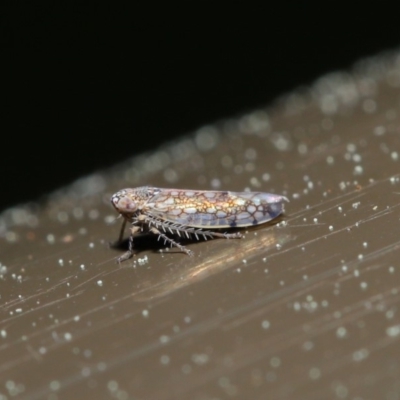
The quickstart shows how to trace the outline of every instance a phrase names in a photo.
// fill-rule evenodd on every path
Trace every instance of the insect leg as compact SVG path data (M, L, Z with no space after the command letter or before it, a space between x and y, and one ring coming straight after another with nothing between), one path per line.
M150 228L150 232L151 232L160 236L158 237L164 239L165 242L170 244L172 248L172 246L178 247L182 252L184 252L190 256L193 256L193 252L180 244L176 242L172 239L170 238L153 226L153 227Z
M125 228L127 220L125 218L121 227L121 228L118 241L117 243L121 243L123 239L123 235Z
M193 234L198 241L200 236L207 240L207 237L213 238L213 232L199 228L192 227L184 225L177 224L167 221L163 221L148 215L141 215L143 223L148 224L150 227L153 226L159 229L161 229L165 232L169 231L170 233L175 234L181 236L182 232L189 239Z
M230 233L226 233L210 232L210 233L213 237L220 238L232 239L235 238L241 238L243 237L241 233L240 232Z
M121 256L117 258L117 262L120 263L132 257L133 255L133 242L134 234L138 232L141 228L140 226L132 226L131 229L131 233L129 239L129 250L126 252Z

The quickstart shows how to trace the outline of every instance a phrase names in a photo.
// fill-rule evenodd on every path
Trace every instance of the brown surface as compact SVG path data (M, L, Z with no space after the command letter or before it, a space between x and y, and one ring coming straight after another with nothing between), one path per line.
M394 56L365 62L350 74L336 74L319 80L309 91L288 96L268 111L260 111L203 129L173 145L131 160L113 170L84 179L53 195L45 206L18 207L1 215L0 292L0 399L194 399L399 399L400 387L400 241L399 237L400 195L400 67ZM125 249L111 249L108 243L117 239L120 223L109 201L111 194L121 188L146 184L164 187L267 191L289 196L288 211L280 224L249 229L243 240L217 240L187 244L196 253L193 259L173 250L160 253L152 239L140 238L138 255L119 266L114 261Z

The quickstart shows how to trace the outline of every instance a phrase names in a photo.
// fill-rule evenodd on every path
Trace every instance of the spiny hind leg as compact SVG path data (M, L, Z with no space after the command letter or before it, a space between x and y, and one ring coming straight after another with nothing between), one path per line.
M117 262L120 263L127 260L133 256L133 242L134 234L141 230L141 227L139 226L132 226L130 230L131 230L130 236L129 239L129 247L127 252L126 252L121 256L117 258ZM125 225L126 224L122 225L125 226Z
M169 232L172 234L177 233L180 237L182 232L188 239L193 235L198 241L202 236L206 241L208 237L209 238L226 238L224 239L242 238L242 234L238 232L234 233L222 233L216 232L209 230L204 230L201 228L197 228L185 225L181 225L168 222L157 219L147 215L142 215L137 219L141 222L147 224L165 232Z
M218 238L233 239L237 238L241 238L244 236L239 232L232 233L228 233L210 232L209 230L209 232L213 237Z
M172 246L170 247L174 246L178 248L183 252L190 256L193 256L194 253L190 250L185 247L167 236L156 228L151 226L150 231L151 232L158 235L160 240L160 238L164 239L164 244L168 243Z

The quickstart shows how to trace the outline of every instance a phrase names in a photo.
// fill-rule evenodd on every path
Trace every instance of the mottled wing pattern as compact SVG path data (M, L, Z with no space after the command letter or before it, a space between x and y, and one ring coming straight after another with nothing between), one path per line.
M285 197L273 194L257 192L200 191L165 189L154 190L154 195L147 200L146 204L141 210L143 213L162 220L181 225L187 225L200 228L216 228L239 227L254 225L267 222L281 214L284 210L284 206L283 202L288 200Z

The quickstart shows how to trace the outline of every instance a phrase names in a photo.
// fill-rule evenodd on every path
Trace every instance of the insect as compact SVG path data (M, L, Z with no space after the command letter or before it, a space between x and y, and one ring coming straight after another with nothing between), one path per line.
M162 239L172 247L173 245L192 257L193 252L166 235L168 233L185 236L189 238L193 236L197 239L202 238L224 238L229 239L242 237L241 233L221 233L213 230L218 229L240 227L245 227L262 224L275 218L284 212L284 201L289 201L285 196L259 192L202 191L196 190L168 189L146 186L120 190L111 197L111 203L124 219L119 236L119 242L122 241L124 230L127 222L131 223L129 242L129 250L117 259L119 263L128 259L133 256L133 239L135 234L145 229L158 235L158 239Z

